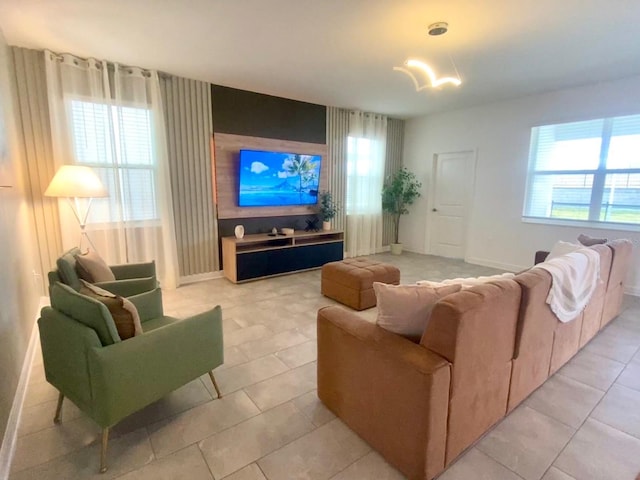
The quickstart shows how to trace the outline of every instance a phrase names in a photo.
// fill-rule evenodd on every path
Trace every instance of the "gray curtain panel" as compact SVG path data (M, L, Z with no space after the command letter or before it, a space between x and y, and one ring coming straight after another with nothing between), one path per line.
M333 107L327 107L327 122L328 176L328 189L332 194L333 198L340 206L338 213L332 222L332 228L339 230L344 230L346 226L346 196L347 174L347 141L349 129L349 110Z
M384 173L385 179L391 174L395 172L401 168L402 163L404 136L404 130L405 120L393 119L389 118L387 125L387 133L386 154L385 169ZM393 232L392 217L387 214L383 214L383 225L382 242L383 246L389 245L393 239Z
M220 269L218 246L217 216L213 198L211 142L212 138L211 89L209 83L162 74L160 80L166 124L176 236L180 276L185 277L213 272Z

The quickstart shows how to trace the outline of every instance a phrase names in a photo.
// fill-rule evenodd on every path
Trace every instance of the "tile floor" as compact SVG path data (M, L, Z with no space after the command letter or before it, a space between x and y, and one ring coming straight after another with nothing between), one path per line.
M51 423L58 393L45 381L39 352L32 372L10 479L181 479L274 480L278 479L389 480L404 478L318 401L316 394L316 363L315 318L317 309L334 302L319 295L320 271L312 271L234 286L225 279L206 281L163 293L167 314L185 317L219 304L223 306L226 363L215 372L224 397L214 401L208 376L197 379L123 421L113 431L109 449L109 471L98 475L100 429L69 402L65 403L62 426ZM545 480L634 479L640 471L640 299L628 297L622 315L438 478L442 480ZM399 266L403 282L491 274L495 270L437 257L405 254L397 258L384 253L375 257ZM376 310L362 312L367 319L375 319Z

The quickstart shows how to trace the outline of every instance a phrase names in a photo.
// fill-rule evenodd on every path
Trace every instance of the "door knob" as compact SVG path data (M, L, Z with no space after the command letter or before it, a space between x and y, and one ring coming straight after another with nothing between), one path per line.
M433 207L432 212L437 212L437 210L438 209L434 208Z

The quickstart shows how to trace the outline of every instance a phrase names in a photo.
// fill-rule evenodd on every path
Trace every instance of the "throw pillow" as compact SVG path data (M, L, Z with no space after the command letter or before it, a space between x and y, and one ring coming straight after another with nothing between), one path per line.
M115 277L113 273L106 263L98 253L89 249L86 253L75 255L76 263L76 269L80 278L91 283L110 281L114 281Z
M447 295L460 291L461 285L449 285L435 288L427 285L390 285L374 281L373 286L377 300L378 314L376 323L382 328L406 337L414 341L419 341L430 319L431 312L436 302Z
M579 249L584 248L583 245L575 244L568 242L558 241L553 247L550 252L546 259L546 261L550 260L557 257L571 253Z
M584 246L590 247L590 246L607 243L608 239L606 238L600 238L592 237L588 235L584 234L580 234L577 238L578 241Z
M493 281L515 278L515 274L510 272L488 276L447 279L439 282L424 280L416 282L419 285L427 285L436 288L449 285L460 285L462 289L467 289L472 287L478 285Z
M141 321L135 305L129 300L102 289L81 279L82 285L80 291L81 294L88 296L97 300L104 304L110 312L121 340L125 340L142 333Z

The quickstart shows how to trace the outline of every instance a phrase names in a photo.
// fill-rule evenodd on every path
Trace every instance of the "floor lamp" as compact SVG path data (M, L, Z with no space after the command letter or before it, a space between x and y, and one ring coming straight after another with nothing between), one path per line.
M63 165L58 170L43 195L50 197L67 198L74 214L79 224L81 232L79 247L81 250L83 237L87 239L88 243L95 251L95 247L91 241L85 230L87 219L93 198L107 197L108 193L97 175L90 167L75 165ZM83 198L88 200L86 208L82 213L81 202Z

